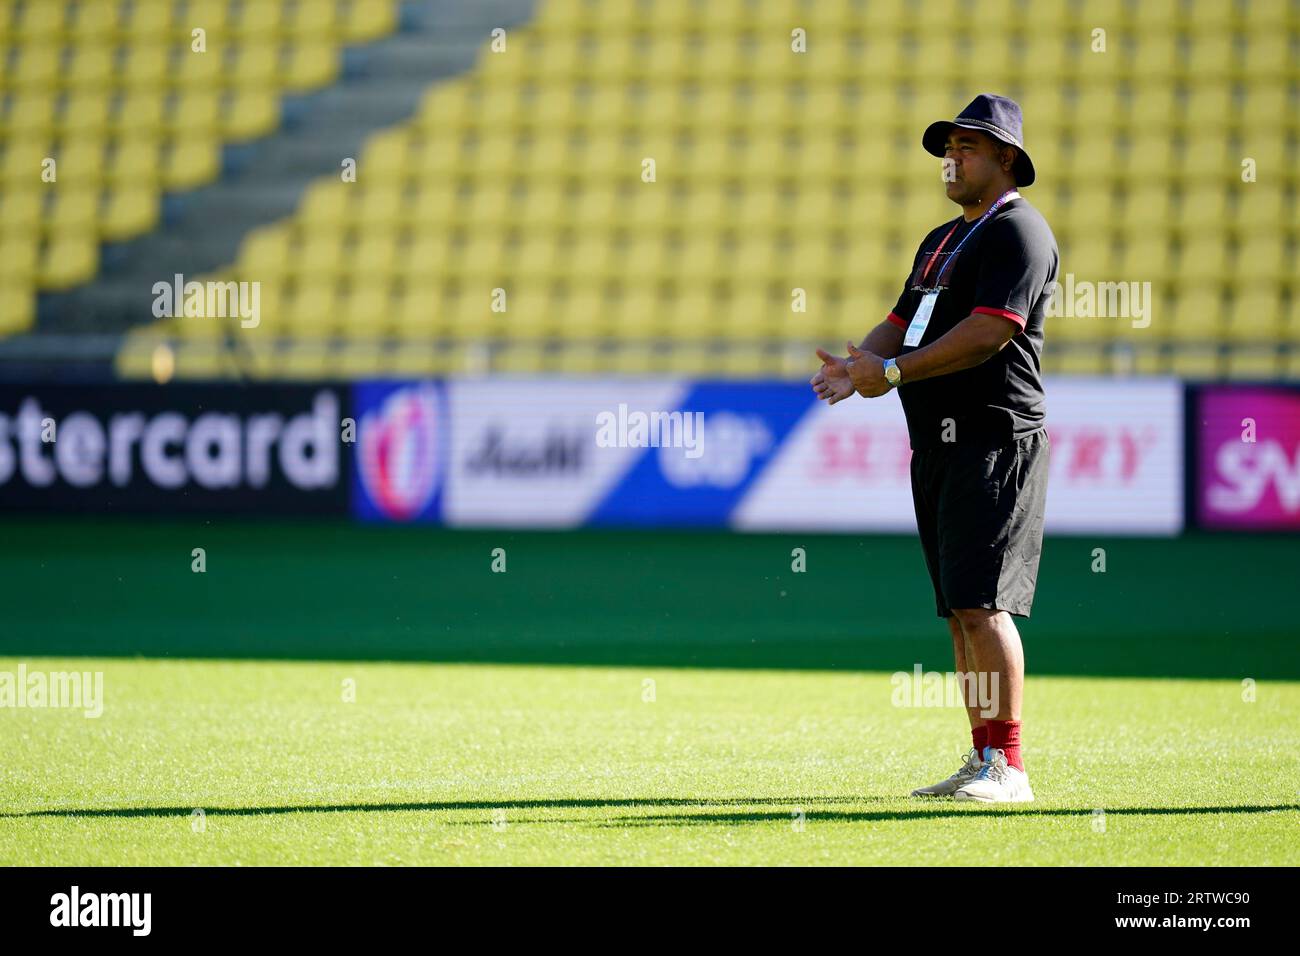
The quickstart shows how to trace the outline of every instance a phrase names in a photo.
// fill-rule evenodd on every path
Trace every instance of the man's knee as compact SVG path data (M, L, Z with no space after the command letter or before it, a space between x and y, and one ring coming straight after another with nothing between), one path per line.
M953 608L953 618L958 622L960 627L968 634L979 630L991 623L992 619L1005 612L996 609L980 608L969 608L963 609Z

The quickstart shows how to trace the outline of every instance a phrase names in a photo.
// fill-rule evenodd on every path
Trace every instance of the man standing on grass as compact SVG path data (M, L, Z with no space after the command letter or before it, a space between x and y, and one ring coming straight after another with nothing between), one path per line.
M906 417L912 450L911 481L919 533L940 616L945 618L953 641L957 673L983 678L964 685L995 687L995 714L986 720L972 694L966 698L973 745L962 767L947 780L912 791L914 796L947 796L979 802L1025 802L1033 799L1020 750L1020 718L1024 671L1021 641L1012 616L1029 617L1041 550L1048 465L1045 405L1040 369L1044 314L1059 267L1056 241L1044 218L1017 193L1035 180L1034 168L1023 146L1021 108L1011 99L982 93L953 122L937 121L926 129L921 143L929 153L943 158L947 197L962 207L962 214L932 231L923 241L895 309L842 359L818 349L823 365L811 382L819 398L834 404L856 393L872 399L897 386Z

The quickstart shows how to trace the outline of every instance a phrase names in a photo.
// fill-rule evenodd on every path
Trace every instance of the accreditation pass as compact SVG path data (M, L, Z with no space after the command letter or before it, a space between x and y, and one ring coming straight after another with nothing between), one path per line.
M919 345L928 326L939 292L935 290L924 294L908 327L904 341L904 346L914 347Z

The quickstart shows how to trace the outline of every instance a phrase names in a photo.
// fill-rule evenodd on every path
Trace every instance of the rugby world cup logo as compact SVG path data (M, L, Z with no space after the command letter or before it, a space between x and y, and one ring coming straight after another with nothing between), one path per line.
M438 393L428 384L398 389L385 398L379 408L365 414L359 423L358 462L361 479L369 498L386 517L396 520L409 520L420 515L432 500L438 486L440 461L439 448L442 426Z

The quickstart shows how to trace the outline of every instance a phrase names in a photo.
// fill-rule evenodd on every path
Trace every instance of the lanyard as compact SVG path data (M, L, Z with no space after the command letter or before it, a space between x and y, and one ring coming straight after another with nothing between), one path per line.
M937 287L945 271L955 259L965 243L991 215L995 213L1002 205L1019 197L1018 191L1014 189L1008 191L996 200L959 242L936 276L935 285ZM919 280L919 285L924 289L926 277L938 256L960 223L959 221L952 227L932 254Z

